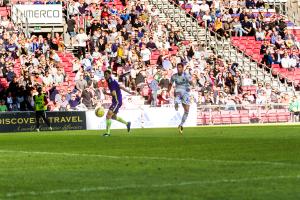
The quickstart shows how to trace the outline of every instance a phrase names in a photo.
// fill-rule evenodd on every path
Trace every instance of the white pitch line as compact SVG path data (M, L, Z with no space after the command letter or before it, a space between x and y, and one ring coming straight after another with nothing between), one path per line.
M171 183L158 184L148 185L132 185L118 186L112 187L106 186L92 187L88 187L76 189L63 189L44 191L38 191L22 192L8 193L4 196L7 198L11 198L21 196L33 196L50 195L64 193L72 193L70 194L78 193L82 193L100 191L110 191L128 189L154 188L171 187L177 186L196 185L206 185L210 184L229 183L240 183L244 182L261 181L277 180L286 179L300 179L300 175L295 175L297 176L280 176L258 177L252 178L230 179L225 179L206 181L191 181L187 182Z
M175 161L184 161L205 162L212 162L225 164L232 165L230 164L235 164L264 165L285 166L300 166L299 164L289 163L276 162L262 161L245 161L225 160L204 160L193 158L182 158L162 157L141 156L116 156L108 155L96 154L76 153L56 152L49 152L29 151L25 151L5 150L0 150L0 153L18 153L29 154L46 155L67 156L91 157L96 158L94 157L113 159L135 159L150 160L154 160Z

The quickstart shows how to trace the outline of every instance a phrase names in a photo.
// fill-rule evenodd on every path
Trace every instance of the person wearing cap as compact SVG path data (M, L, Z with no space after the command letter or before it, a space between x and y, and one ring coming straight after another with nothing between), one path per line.
M40 130L40 118L42 118L49 128L51 131L52 129L52 128L48 119L46 115L47 106L48 102L47 97L44 93L43 94L42 87L38 87L37 92L39 93L33 97L34 103L34 107L36 119L36 131L39 132Z

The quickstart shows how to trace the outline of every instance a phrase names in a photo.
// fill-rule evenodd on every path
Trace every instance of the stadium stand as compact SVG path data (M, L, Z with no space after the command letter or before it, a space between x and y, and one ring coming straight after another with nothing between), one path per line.
M248 123L255 121L263 123L270 122L290 122L290 110L294 113L298 111L293 108L294 102L299 100L293 98L300 83L299 58L299 30L283 16L260 1L253 5L247 1L236 1L224 2L219 5L211 1L175 2L166 0L136 1L80 1L71 0L66 3L62 1L46 0L48 1L12 1L12 3L35 4L43 3L50 4L58 3L63 4L67 34L52 33L45 35L33 34L28 38L16 28L10 20L10 6L0 7L2 33L0 38L0 73L1 77L0 98L4 107L11 111L32 110L32 97L38 85L43 85L50 99L49 110L71 110L93 108L100 102L104 104L109 103L109 97L104 95L102 91L106 86L102 76L105 69L111 69L118 80L124 85L137 93L136 101L157 106L172 103L173 93L166 92L170 77L179 62L186 64L186 72L193 76L192 100L199 105L198 125ZM285 63L283 54L287 54L289 64Z

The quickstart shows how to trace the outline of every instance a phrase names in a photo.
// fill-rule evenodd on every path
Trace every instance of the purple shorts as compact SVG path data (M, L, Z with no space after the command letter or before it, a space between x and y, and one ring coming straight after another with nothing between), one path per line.
M122 101L117 102L119 103L115 102L113 102L109 108L109 111L110 109L113 113L117 114L119 110L122 105Z

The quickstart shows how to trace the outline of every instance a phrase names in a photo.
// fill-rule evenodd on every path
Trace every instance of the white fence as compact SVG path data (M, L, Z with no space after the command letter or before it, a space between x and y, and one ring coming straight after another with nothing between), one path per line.
M151 128L172 127L176 127L180 124L181 120L181 116L183 115L183 109L181 108L176 112L173 106L167 107L163 107L155 108L146 106L142 106L136 109L132 109L120 110L118 115L124 119L132 122L132 128ZM87 111L86 114L87 126L87 130L96 130L105 129L105 117L100 118L96 117L94 111ZM196 104L191 106L188 118L185 124L186 127L192 127L197 126L197 108ZM119 129L124 128L124 124L122 124L114 120L112 124L112 129Z

